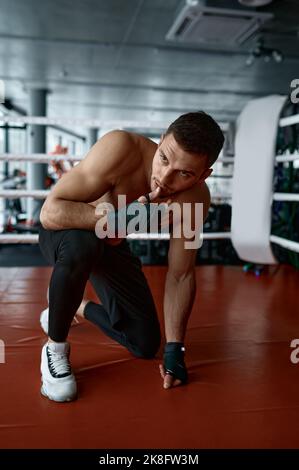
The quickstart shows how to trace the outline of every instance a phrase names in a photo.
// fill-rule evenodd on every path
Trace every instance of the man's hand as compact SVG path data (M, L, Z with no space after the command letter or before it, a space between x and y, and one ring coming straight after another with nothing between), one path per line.
M158 186L155 190L150 192L145 195L143 195L138 198L138 202L143 203L141 204L152 203L159 203L166 202L168 205L171 201L168 194L168 196L161 196L161 188L159 187Z
M169 228L169 226L173 221L173 214L169 211L169 207L172 201L169 197L160 197L161 188L159 187L153 191L145 195L140 196L137 200L137 202L143 205L151 203L156 203L160 204L159 229ZM110 203L105 202L101 202L96 206L95 213L96 218L100 221L100 225L101 229L107 230L107 226L109 218L111 218L110 213L113 209L114 210ZM112 245L117 245L121 242L123 238L113 237L115 238L109 237L103 240ZM115 216L117 221L118 212L126 210L126 207L121 207L116 212ZM156 215L151 211L147 216L153 217ZM133 217L126 215L127 222ZM150 222L146 221L147 225ZM114 224L117 224L116 220Z
M161 188L157 187L155 190L150 192L145 195L140 196L137 200L140 204L156 203L161 205L160 207L164 206L162 211L159 225L160 229L169 228L169 225L173 223L173 213L169 211L169 206L171 205L172 201L171 197L167 196L161 197Z
M166 374L164 365L160 364L159 366L160 372L160 374L163 380L163 388L166 389L170 388L175 387L182 384L182 381L179 380L174 378L172 375L168 374Z
M188 375L184 360L184 353L185 349L183 343L175 342L168 342L165 346L163 360L164 358L163 364L164 365L160 364L160 373L163 380L163 387L166 389L187 383L188 379Z

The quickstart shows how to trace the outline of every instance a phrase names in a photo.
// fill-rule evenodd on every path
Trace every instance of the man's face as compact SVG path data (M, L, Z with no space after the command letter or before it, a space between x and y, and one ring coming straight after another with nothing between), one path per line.
M196 184L200 184L211 174L212 170L206 167L206 158L203 158L198 155L186 152L179 146L172 134L165 135L167 136L162 136L159 144L153 159L151 181L151 190L154 191L159 185L161 189L160 197L166 197L172 194L186 190Z

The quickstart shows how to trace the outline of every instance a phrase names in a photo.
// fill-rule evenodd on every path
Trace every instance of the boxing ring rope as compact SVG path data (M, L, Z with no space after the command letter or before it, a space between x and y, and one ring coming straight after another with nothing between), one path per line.
M65 161L78 162L83 160L84 156L69 155L65 154L61 155L57 154L52 155L48 154L20 154L2 153L0 156L0 161L17 161L22 162L20 161L39 163L49 163L53 161Z
M274 193L273 196L273 201L287 201L292 202L296 201L299 202L299 194L291 193Z
M0 190L0 197L2 197L8 199L28 198L31 197L38 199L45 199L51 191L47 190L29 190L23 189L25 190Z
M298 253L299 253L299 242L297 242L273 235L270 235L270 241L282 247Z
M84 159L85 155L77 156L79 155L65 155L53 154L55 155L49 154L22 154L2 153L0 156L0 161L22 161L40 163L49 163L54 160L57 161L67 161L78 162ZM218 158L216 163L227 163L234 164L234 157L221 157L223 158Z
M38 235L34 234L0 234L0 244L9 243L14 244L23 243L34 244L38 243ZM160 233L162 234L154 233L148 234L131 234L126 237L127 239L136 240L169 240L170 238L169 234L165 233L166 234ZM217 233L203 233L203 239L206 240L231 239L231 232L219 232Z
M277 155L275 158L276 162L279 163L290 162L294 161L299 160L299 153L295 152L297 153L282 155Z
M90 119L77 119L65 117L66 118L54 118L42 116L14 116L10 115L8 116L0 116L0 122L6 124L13 122L14 123L32 125L49 126L56 125L71 126L89 128L115 129L122 128L166 129L170 123L162 121L155 121L139 122L131 120L112 120Z
M2 197L8 199L27 198L32 197L38 199L45 199L48 195L50 192L50 190L28 190L24 189L22 190L0 190L0 197ZM231 196L227 194L228 195L221 194L217 195L217 194L212 197L212 200L218 201L219 199L230 200Z
M144 122L129 120L112 120L90 119L79 118L77 119L64 117L58 118L53 118L42 116L15 116L10 115L6 116L0 116L0 123L8 124L12 122L31 125L38 125L42 126L57 125L68 126L66 125L88 128L116 129L121 128L131 128L135 129L139 128L146 129L167 129L169 125L169 122L163 121L142 121ZM229 124L225 122L219 122L221 128L224 132L229 130Z
M279 121L279 127L286 127L291 125L298 124L299 122L299 114L295 114L297 115L294 115L282 118Z

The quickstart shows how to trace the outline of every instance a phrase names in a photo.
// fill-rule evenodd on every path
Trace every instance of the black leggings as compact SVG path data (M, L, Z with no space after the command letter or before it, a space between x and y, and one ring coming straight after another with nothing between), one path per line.
M54 266L49 287L49 336L53 341L62 342L66 340L72 320L82 300L87 280L89 279L102 304L90 302L86 305L84 313L85 317L98 326L104 333L124 346L133 354L138 357L153 358L159 349L161 339L160 328L154 301L143 271L140 259L132 254L128 243L125 239L118 245L112 246L99 239L93 231L75 229L54 231L45 229L41 227L39 235L40 248L47 261Z

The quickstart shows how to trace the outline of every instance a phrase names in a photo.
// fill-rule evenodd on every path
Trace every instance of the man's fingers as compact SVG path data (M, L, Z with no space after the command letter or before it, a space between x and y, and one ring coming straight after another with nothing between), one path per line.
M170 205L172 202L172 198L169 198L169 196L160 196L161 192L161 188L159 187L158 186L155 190L147 194L147 198L145 195L143 195L138 198L138 202L142 203L143 204L150 202L164 203L168 205Z
M143 204L147 203L147 198L144 196L142 196L138 198L138 202Z
M164 383L163 382L163 387L166 389L173 387L175 387L181 385L182 382L171 375L166 373L165 370L164 366L161 364L159 366L161 378L163 379Z
M160 186L159 188L158 186L155 190L149 193L148 194L149 201L152 202L158 197L161 190ZM142 203L144 204L148 202L148 200L146 196L142 195L142 196L138 198L138 202Z
M166 389L174 387L181 385L181 380L177 379L173 376L169 374L165 374L164 381L164 388Z
M150 192L148 196L149 196L150 202L154 202L155 199L158 198L161 191L161 188L159 187L157 187L154 191Z
M164 383L163 385L164 389L167 389L172 387L174 382L174 377L171 375L166 373L164 379Z

